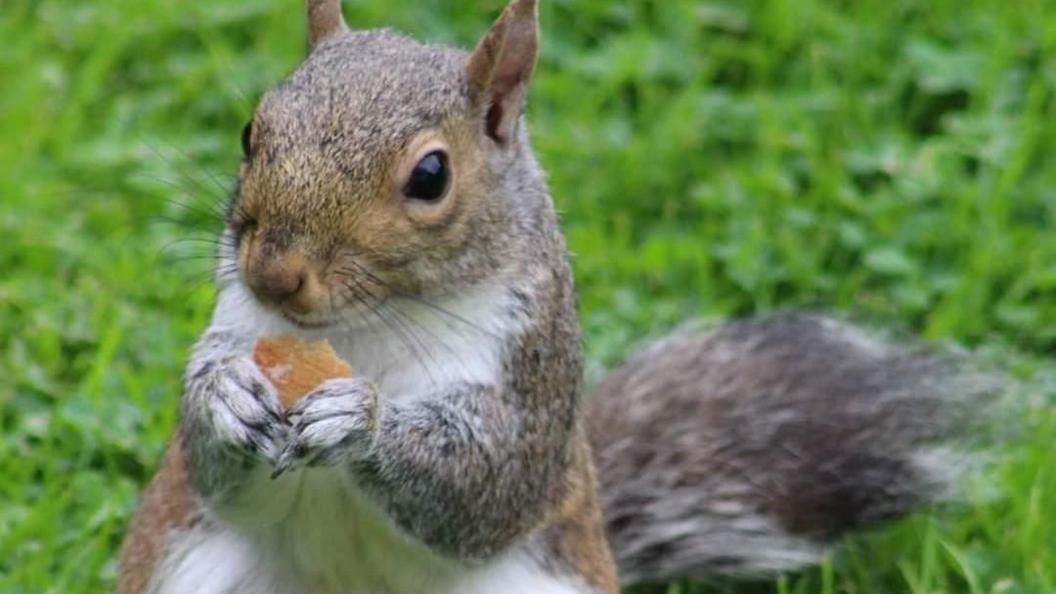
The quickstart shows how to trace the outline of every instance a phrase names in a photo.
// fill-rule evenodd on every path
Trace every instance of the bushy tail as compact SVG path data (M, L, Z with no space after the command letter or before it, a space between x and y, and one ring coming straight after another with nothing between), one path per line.
M945 497L965 458L948 444L962 430L981 394L993 390L994 382L959 368L954 360L928 353L894 348L833 320L815 316L786 314L759 321L734 322L705 334L686 334L670 338L639 354L601 381L588 402L587 417L596 458L608 536L624 583L719 575L760 576L816 563L828 543L846 531L905 514L920 505Z

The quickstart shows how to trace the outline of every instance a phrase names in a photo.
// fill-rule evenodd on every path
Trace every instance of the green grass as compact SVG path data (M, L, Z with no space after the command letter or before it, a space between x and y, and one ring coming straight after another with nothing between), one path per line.
M876 325L976 348L1025 380L1010 442L994 450L994 470L965 488L967 504L854 539L823 568L767 583L671 585L660 592L891 593L1056 593L1056 366L1048 358L1056 348L1056 25L1056 7L1041 0L680 1L543 0L544 47L529 111L535 142L551 180L575 257L592 378L634 344L692 317L720 318L794 307L844 312ZM209 239L239 156L238 133L260 92L295 67L305 48L300 0L131 1L8 0L0 13L0 416L0 593L107 592L115 574L114 555L140 486L149 477L176 419L179 379L189 346L205 325L214 296L207 281ZM424 38L470 46L503 2L380 0L345 6L355 26L391 25Z

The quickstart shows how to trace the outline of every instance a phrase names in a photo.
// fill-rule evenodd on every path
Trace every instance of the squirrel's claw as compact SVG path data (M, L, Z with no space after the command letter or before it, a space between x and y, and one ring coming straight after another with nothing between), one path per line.
M276 479L293 467L303 454L303 449L297 441L290 441L285 446L277 458L271 476L272 479Z
M377 397L373 385L362 379L351 378L328 380L286 412L289 425L288 440L277 457L272 477L276 478L297 465L331 465L360 456L368 449L376 427L376 415Z

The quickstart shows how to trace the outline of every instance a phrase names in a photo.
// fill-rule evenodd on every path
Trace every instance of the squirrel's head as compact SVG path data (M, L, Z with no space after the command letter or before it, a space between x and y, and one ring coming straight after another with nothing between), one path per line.
M369 308L395 295L438 295L501 273L513 239L542 202L548 204L544 182L537 170L520 123L526 89L536 61L538 38L535 0L513 0L472 53L421 43L388 31L350 31L342 18L339 0L307 0L310 54L296 72L264 96L243 133L244 158L226 232L234 249L225 256L237 262L240 278L262 303L276 308L294 322L305 326L332 324L345 309Z

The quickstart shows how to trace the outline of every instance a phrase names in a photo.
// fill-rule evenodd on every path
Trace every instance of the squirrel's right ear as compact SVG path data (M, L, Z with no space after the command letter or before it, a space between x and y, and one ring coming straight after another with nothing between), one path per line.
M469 59L467 69L471 99L484 115L486 133L500 144L507 144L515 133L518 120L521 114L527 89L535 64L538 51L538 21L536 0L512 0L502 14L479 43Z
M306 0L308 38L309 48L313 48L323 40L348 30L341 9L341 0Z

